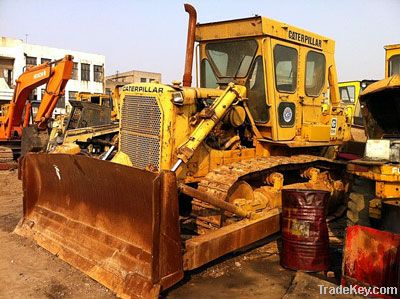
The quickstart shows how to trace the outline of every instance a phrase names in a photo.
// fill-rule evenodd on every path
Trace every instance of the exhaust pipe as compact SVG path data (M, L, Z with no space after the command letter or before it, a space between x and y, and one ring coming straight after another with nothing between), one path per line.
M195 34L195 30L197 19L197 13L195 9L192 5L188 4L184 4L185 11L189 14L188 32L187 37L186 53L185 62L185 66L183 78L183 86L190 87L192 82L192 69L194 52Z

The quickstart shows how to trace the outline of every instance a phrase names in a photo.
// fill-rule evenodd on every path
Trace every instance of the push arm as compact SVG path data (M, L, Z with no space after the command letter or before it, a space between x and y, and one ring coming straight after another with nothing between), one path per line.
M206 108L205 116L191 134L188 140L178 148L178 160L171 170L175 172L182 162L186 163L193 155L194 152L205 138L206 138L214 127L220 120L231 106L235 100L240 99L245 95L246 90L244 86L236 85L231 82L222 95L215 100L211 107Z

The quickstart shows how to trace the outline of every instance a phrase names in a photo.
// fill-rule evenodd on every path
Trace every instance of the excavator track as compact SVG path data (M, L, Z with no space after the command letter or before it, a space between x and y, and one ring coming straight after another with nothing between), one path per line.
M17 168L17 164L14 160L14 157L13 150L10 148L2 146L0 146L0 170L5 170Z
M304 170L310 167L321 168L325 170L346 170L343 163L331 160L323 157L308 155L297 155L295 156L282 156L260 157L242 161L219 167L209 173L202 179L198 185L198 190L220 199L227 199L230 191L234 184L240 181L254 181L263 179L268 175L274 172L280 172L294 170ZM208 204L196 199L192 202L193 211L196 218L196 223L198 228L200 227L199 233L203 233L209 229L218 229L223 225L223 221L220 210Z

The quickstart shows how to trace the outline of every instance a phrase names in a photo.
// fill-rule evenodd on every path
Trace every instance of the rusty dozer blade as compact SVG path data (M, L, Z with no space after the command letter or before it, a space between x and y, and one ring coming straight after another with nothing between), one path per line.
M30 153L23 158L20 165L20 173L23 183L24 196L23 201L23 217L15 230L17 234L34 239L38 244L106 286L122 297L145 298L157 298L160 291L174 284L183 277L182 252L179 230L179 222L176 177L172 172L162 172L158 174L88 157L59 154L38 154Z

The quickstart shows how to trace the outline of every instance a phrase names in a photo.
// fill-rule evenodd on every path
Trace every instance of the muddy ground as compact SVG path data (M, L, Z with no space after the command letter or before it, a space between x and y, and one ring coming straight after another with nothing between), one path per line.
M331 233L331 245L333 261L332 271L326 275L319 273L311 275L286 269L280 266L279 261L280 240L278 235L263 241L249 249L229 255L207 266L187 274L182 282L161 295L165 298L282 298L320 297L318 284L329 286L338 281L340 271L341 243L343 227L343 221L337 221L329 225L333 229ZM22 215L22 186L17 177L17 170L12 171L0 171L0 298L116 298L112 292L87 276L78 271L32 242L13 233L14 229Z

